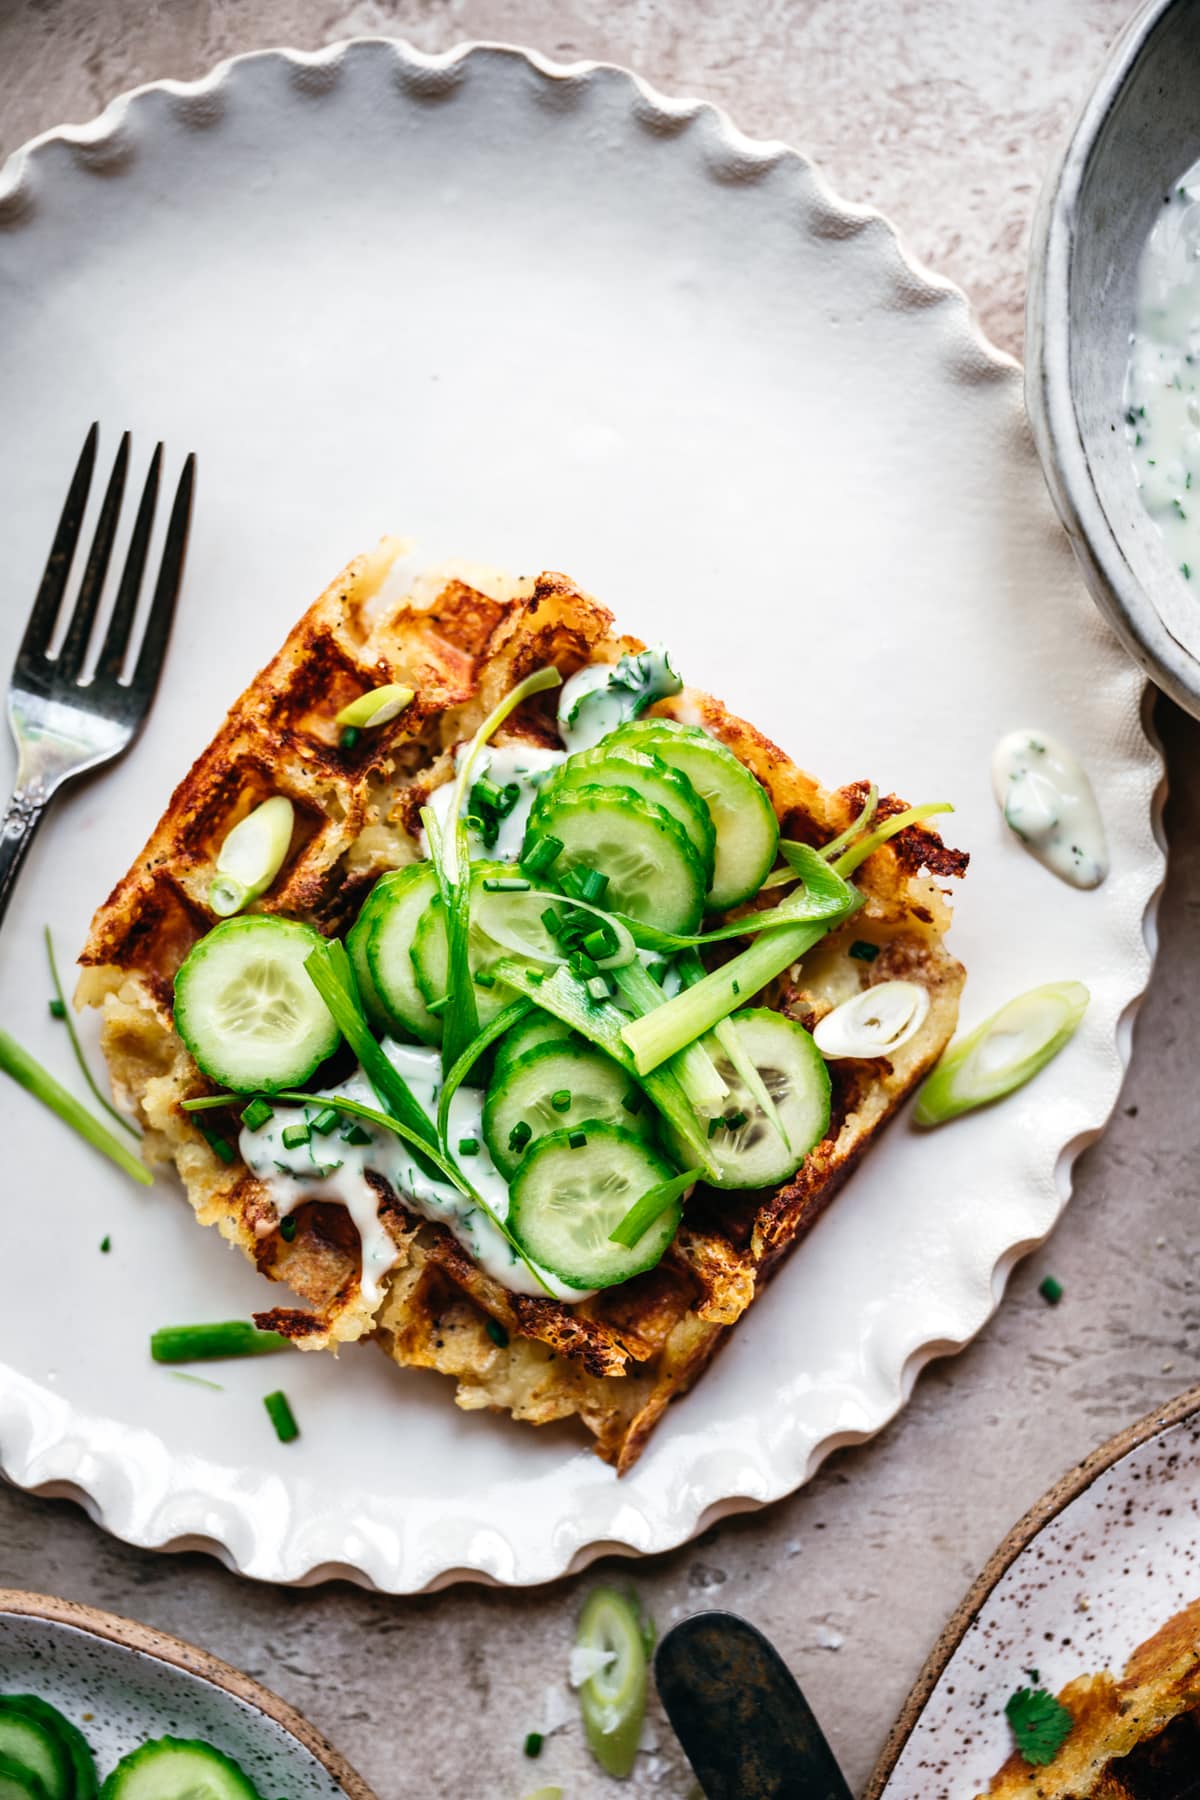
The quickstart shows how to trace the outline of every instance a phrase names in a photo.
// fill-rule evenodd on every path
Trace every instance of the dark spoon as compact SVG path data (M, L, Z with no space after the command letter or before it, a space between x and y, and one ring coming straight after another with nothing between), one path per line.
M708 1800L853 1800L816 1720L789 1670L763 1633L740 1617L724 1611L708 1611L682 1621L665 1635L655 1655L656 1680L663 1706Z

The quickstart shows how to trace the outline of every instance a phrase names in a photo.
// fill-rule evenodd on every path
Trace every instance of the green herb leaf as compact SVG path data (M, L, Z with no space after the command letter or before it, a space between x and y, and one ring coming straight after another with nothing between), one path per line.
M1044 1689L1021 1687L1006 1702L1005 1711L1018 1749L1025 1763L1035 1766L1046 1766L1054 1760L1070 1732L1074 1723L1071 1713L1057 1698Z

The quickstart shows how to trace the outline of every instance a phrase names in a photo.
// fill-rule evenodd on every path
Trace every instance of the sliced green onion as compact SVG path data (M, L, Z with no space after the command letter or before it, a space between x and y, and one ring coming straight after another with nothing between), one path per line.
M295 1441L300 1434L298 1425L286 1396L280 1389L263 1397L264 1405L280 1442L285 1444Z
M517 706L532 695L561 685L561 676L555 667L547 666L532 673L512 689L483 721L462 757L455 781L448 817L453 822L458 820L462 809L463 796L469 791L476 759L493 734ZM452 832L448 846L447 877L452 884L458 880L460 855L459 834Z
M273 1109L268 1101L257 1097L247 1105L241 1115L241 1122L244 1128L250 1131L257 1131L273 1117Z
M341 1133L342 1141L351 1146L358 1147L364 1147L371 1143L370 1133L357 1124L352 1124Z
M49 1010L52 1017L61 1022L67 1019L67 1010L65 1001L59 998L49 1000Z
M86 1060L60 980L50 926L45 926L44 939L51 978L56 1000L50 1004L53 1012L56 1003L62 1010L54 1016L60 1017L66 1025L68 1035L77 1063L90 1090L102 1109L136 1139L140 1139L141 1134L136 1126L121 1114L115 1106L103 1095Z
M291 1149L299 1148L308 1145L311 1141L311 1126L306 1122L291 1125L284 1128L281 1140L284 1148Z
M230 916L270 887L286 859L294 829L294 809L292 800L276 794L256 807L229 832L222 844L216 859L216 874L209 893L210 906L221 918Z
M713 1027L713 1037L777 1135L790 1152L790 1142L777 1106L757 1066L747 1052L737 1028L731 1019L726 1016ZM678 956L678 968L685 985L690 987L705 978L705 970L697 951L691 948ZM681 1057L703 1047L702 1041L697 1040ZM732 986L734 997L740 993L739 985L735 980Z
M609 1235L610 1241L632 1250L652 1224L700 1179L700 1170L691 1169L653 1187L638 1199Z
M547 834L539 838L528 853L521 858L521 866L530 877L537 878L546 874L563 849L563 841L552 835Z
M475 985L486 990L495 987L495 978L490 972L482 969L475 972L474 977Z
M346 752L351 752L356 749L361 735L360 729L352 726L345 726L339 734L339 747Z
M490 1339L500 1348L506 1348L509 1343L509 1334L502 1323L489 1315L485 1319L485 1329Z
M450 1104L455 1094L472 1067L485 1050L533 1010L532 1003L525 999L517 999L504 1008L473 1040L449 1069L444 1077L439 1097L437 1120L437 1134L442 1146L446 1145Z
M573 1149L580 1149L586 1146L587 1140L586 1133L581 1130L573 1131L568 1134L568 1146Z
M0 1029L0 1069L56 1114L69 1127L143 1185L150 1185L154 1179L149 1169L45 1069L6 1032Z
M519 1120L512 1128L509 1133L508 1144L509 1149L518 1152L525 1148L532 1138L532 1129L526 1120Z
M331 1134L339 1122L339 1116L335 1108L331 1106L326 1106L311 1120L311 1126L314 1133L323 1136Z
M250 1321L235 1320L224 1322L166 1327L155 1331L149 1340L152 1359L162 1364L240 1357L274 1353L292 1348L290 1340L274 1331L260 1330Z
M565 1113L570 1109L572 1097L570 1089L560 1089L551 1094L551 1106L556 1112Z
M644 1722L648 1689L648 1663L641 1612L635 1600L611 1588L601 1586L590 1593L581 1614L576 1639L576 1651L589 1653L599 1665L580 1683L580 1699L588 1745L601 1768L614 1777L627 1777L633 1768Z
M888 1058L918 1033L929 1013L931 1001L928 989L920 983L895 979L868 987L825 1014L812 1031L816 1046L826 1060Z
M689 1103L701 1117L706 1119L717 1114L728 1096L729 1088L703 1044L696 1041L687 1045L671 1063L671 1069ZM668 1003L659 984L640 962L634 962L619 971L616 977L619 992L627 1008L640 1016L661 1008Z
M471 1157L477 1155L479 1151L479 1140L475 1137L463 1137L458 1142L458 1155Z
M341 709L335 716L335 724L342 727L365 729L375 729L389 722L407 708L414 697L414 689L400 684L386 684L365 693Z
M925 1127L943 1123L977 1106L999 1099L1026 1083L1057 1055L1077 1030L1090 999L1088 989L1077 981L1044 984L1017 997L948 1049L918 1092L914 1120Z
M879 796L877 787L873 782L869 787L862 809L859 814L844 831L821 847L820 853L823 858L832 861L863 831L872 823L877 810Z
M611 997L612 990L605 976L598 974L587 979L586 985L588 993L593 1000L603 1000Z
M611 942L607 954L594 958L589 973L594 974L601 969L623 967L637 959L636 932L630 921L622 921L586 901L576 899L566 911L562 907L561 897L546 890L508 888L511 899L503 909L494 906L489 913L486 933L491 941L508 951L548 966L567 961L580 954L577 945L584 931L604 933Z

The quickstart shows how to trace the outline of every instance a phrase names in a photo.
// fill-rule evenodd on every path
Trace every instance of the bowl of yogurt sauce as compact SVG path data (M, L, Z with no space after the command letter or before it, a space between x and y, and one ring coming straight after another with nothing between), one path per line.
M1027 310L1026 401L1049 489L1097 603L1126 645L1156 683L1195 716L1200 716L1200 0L1148 0L1118 40L1042 198L1032 249Z

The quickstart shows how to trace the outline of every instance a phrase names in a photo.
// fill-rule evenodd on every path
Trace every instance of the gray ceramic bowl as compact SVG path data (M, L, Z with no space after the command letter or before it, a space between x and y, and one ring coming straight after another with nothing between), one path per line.
M1200 594L1192 596L1141 503L1121 422L1138 259L1152 222L1178 177L1200 156L1200 0L1149 0L1119 39L1075 129L1060 168L1047 185L1034 235L1027 310L1027 404L1050 491L1098 605L1150 677L1193 715L1200 716L1200 659L1173 634L1167 622L1175 608L1177 629L1196 607L1195 643L1200 646Z

